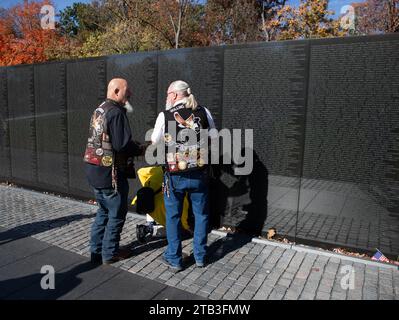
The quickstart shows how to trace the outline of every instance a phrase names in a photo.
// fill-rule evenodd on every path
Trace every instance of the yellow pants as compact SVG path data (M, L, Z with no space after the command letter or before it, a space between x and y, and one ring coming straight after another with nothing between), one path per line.
M163 178L163 172L162 168L158 166L152 167L145 167L138 170L137 173L139 180L143 187L151 187L155 191L159 190L162 186ZM155 195L154 200L155 208L153 212L147 213L159 224L165 226L166 224L166 211L162 192L159 192ZM187 194L184 199L182 216L181 221L183 229L190 230L188 223L188 212L189 204ZM137 197L135 197L132 202L132 205L136 205Z

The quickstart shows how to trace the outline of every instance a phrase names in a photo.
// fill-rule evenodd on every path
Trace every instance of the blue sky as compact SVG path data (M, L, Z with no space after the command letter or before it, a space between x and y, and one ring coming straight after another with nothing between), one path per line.
M55 4L57 12L59 10L61 10L65 8L65 7L70 5L74 3L75 2L83 2L87 3L92 1L90 0L53 0L54 5ZM23 3L23 0L0 0L0 6L2 7L6 7L6 8L18 3Z
M344 6L350 4L354 2L361 2L364 0L330 0L330 9L335 11L336 15L340 14L340 9ZM72 4L75 2L89 2L92 0L53 0L56 6L56 10L61 10L67 6ZM4 7L8 7L14 5L14 4L23 2L23 0L1 0L0 6ZM297 0L288 0L288 3L292 5L296 5L301 1Z

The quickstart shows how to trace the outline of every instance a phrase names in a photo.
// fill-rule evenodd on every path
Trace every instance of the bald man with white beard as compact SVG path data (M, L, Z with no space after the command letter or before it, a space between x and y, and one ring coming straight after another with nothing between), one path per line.
M135 178L134 167L128 164L134 157L144 153L144 147L133 141L130 126L126 113L134 110L129 102L131 92L126 79L115 78L108 83L107 98L94 112L91 118L89 136L84 157L86 164L86 175L89 183L93 190L99 207L91 231L90 249L91 253L91 262L96 263L111 264L127 257L130 252L120 252L119 248L120 234L124 225L128 208L128 197L129 187L127 178Z

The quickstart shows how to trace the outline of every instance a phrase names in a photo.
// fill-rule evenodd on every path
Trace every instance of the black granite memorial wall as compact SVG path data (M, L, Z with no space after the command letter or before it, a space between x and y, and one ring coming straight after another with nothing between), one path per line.
M399 126L399 43L397 35L380 37L316 40L311 42L309 88L308 98L304 166L301 188L301 203L296 237L319 240L357 248L378 248L384 252L394 254L399 252L399 142L398 138Z
M280 235L300 241L311 241L372 251L378 248L389 255L399 255L399 34L376 36L264 43L143 53L34 65L0 68L0 179L84 198L93 198L84 174L83 155L91 113L105 98L107 81L115 77L126 77L132 90L133 113L128 115L134 139L143 142L146 131L154 126L157 115L164 108L167 88L172 80L183 79L189 83L200 104L209 108L219 129L253 129L254 146L242 146L232 143L230 147L254 154L253 170L249 175L239 176L234 174L235 165L223 164L213 166L215 178L211 182L211 203L214 225L233 226L255 234L264 233L273 226ZM131 199L139 186L138 181L131 181ZM137 169L147 164L140 157L135 164Z
M246 230L260 231L265 222L264 230L270 227L275 227L281 232L294 234L298 202L299 178L301 173L307 78L307 58L308 42L276 42L271 44L258 44L225 48L224 60L223 109L222 127L230 129L253 129L254 171L246 178L234 176L228 172L222 172L220 179L224 185L221 190L227 190L226 209L224 210L223 223L235 225ZM283 216L291 218L283 226L278 219Z
M1 68L0 71L0 165L0 177L6 177L10 179L11 175L10 148L9 125L8 104L7 79L7 68Z
M89 124L91 116L95 108L105 99L106 93L106 60L102 59L92 59L81 61L68 62L66 66L66 93L68 145L69 179L69 189L72 194L77 194L88 197L92 197L92 192L88 185L85 175L83 157L89 131Z
M35 120L37 115L35 111L34 82L34 68L30 65L25 66L19 66L8 68L7 72L8 100L9 125L11 160L11 180L35 185L38 183L37 170L37 154L36 131L36 125Z
M34 80L35 96L35 111L37 151L38 182L45 188L46 186L56 192L68 193L68 144L67 123L66 100L66 68L65 63L54 63L48 64L38 65L34 67L35 81Z

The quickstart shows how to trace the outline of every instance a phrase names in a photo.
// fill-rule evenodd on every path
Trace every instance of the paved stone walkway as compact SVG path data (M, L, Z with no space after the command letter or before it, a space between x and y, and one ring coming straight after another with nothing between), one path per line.
M210 299L339 299L399 299L399 269L369 264L362 261L353 261L340 256L328 256L321 254L300 251L272 244L256 243L241 235L227 235L209 234L209 244L211 263L204 269L195 268L194 262L188 260L186 269L182 272L175 274L170 271L161 263L160 258L166 244L165 240L159 239L145 245L139 245L136 240L135 233L136 224L142 223L145 219L136 215L129 214L122 233L121 246L131 246L134 253L132 257L115 265L116 267L161 283ZM58 247L88 257L89 253L88 241L90 229L96 210L96 206L81 202L7 186L0 186L0 226L8 230L0 234L0 246L12 238L14 231ZM341 283L348 277L348 273L343 272L348 265L354 268L354 288L342 288ZM189 256L192 252L192 240L184 240L183 251Z

